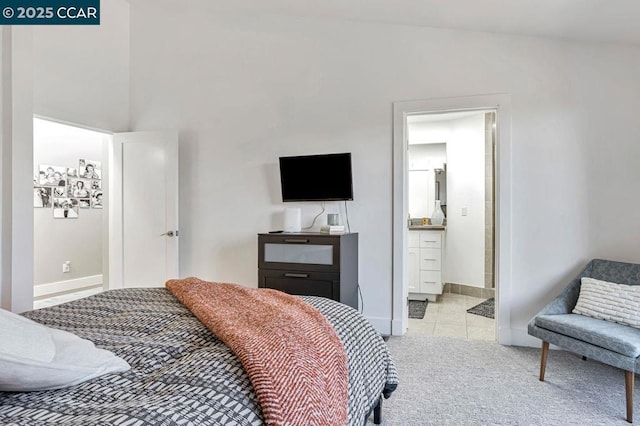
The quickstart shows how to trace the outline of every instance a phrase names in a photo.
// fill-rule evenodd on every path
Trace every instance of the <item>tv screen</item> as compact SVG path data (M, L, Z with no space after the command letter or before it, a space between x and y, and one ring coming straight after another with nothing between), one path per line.
M283 202L300 201L324 201L353 200L351 157L351 153L282 157L279 158L282 196Z

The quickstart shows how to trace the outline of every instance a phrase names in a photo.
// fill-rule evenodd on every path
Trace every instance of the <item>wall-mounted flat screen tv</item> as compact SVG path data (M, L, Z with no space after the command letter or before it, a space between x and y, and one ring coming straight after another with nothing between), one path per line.
M279 157L282 196L283 202L304 201L330 201L353 200L351 153L338 153L334 154Z

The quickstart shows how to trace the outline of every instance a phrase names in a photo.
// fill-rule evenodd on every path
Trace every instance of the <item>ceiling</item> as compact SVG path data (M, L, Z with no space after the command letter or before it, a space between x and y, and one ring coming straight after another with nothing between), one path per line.
M422 26L567 39L572 40L640 45L640 0L235 0L228 2L215 3L218 7L249 12L262 12L300 16L319 17L346 20Z

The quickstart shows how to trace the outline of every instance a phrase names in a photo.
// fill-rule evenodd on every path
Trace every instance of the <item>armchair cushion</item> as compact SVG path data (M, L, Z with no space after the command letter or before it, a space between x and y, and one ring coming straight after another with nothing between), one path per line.
M640 330L631 327L616 323L576 314L563 314L559 315L539 315L535 317L535 325L541 328L555 332L620 354L626 356L635 358L640 356Z
M619 284L583 276L579 297L573 312L574 313L640 328L640 286L634 285Z

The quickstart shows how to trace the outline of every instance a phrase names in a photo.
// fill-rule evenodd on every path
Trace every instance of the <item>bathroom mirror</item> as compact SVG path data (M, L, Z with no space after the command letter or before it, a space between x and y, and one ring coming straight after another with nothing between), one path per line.
M408 210L411 218L431 217L437 198L441 201L441 206L446 217L446 143L440 142L438 143L417 143L409 145L408 156Z

